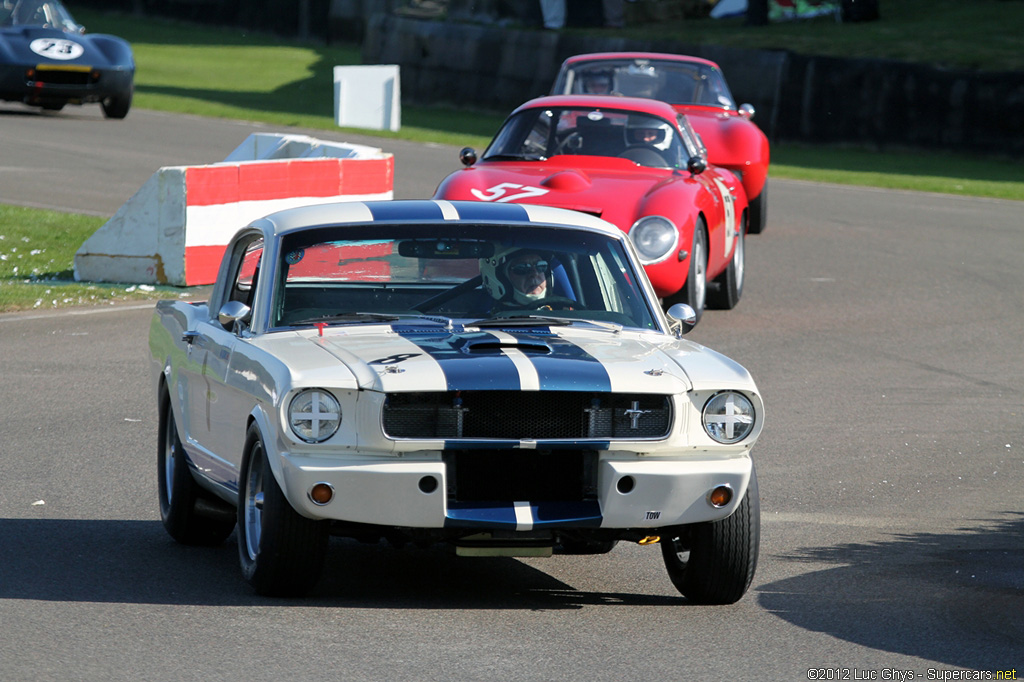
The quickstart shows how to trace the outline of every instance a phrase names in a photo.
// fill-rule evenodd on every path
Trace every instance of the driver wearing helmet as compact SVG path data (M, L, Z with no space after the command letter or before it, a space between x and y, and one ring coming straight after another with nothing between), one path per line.
M584 94L604 95L611 94L612 90L612 75L607 71L593 71L584 75L582 82L582 86Z
M561 309L572 309L571 301L552 295L553 286L552 255L533 249L512 248L498 249L492 257L481 260L480 269L484 288L496 301L495 310L523 309L554 310L556 305Z
M671 130L667 124L647 116L635 116L628 119L626 131L626 142L630 145L646 145L663 151L669 148L672 137Z

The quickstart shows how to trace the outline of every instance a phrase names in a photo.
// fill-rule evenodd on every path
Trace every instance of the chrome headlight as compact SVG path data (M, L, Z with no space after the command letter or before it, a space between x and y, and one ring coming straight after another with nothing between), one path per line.
M289 425L296 436L305 442L317 443L327 440L336 432L340 425L342 416L339 402L333 395L323 389L306 389L297 394L291 401L288 412Z
M745 438L752 432L755 422L755 410L750 400L741 393L727 391L716 394L709 399L703 408L702 417L703 425L705 430L711 438L720 443L727 444L737 443Z
M638 251L641 261L645 265L663 260L675 249L680 234L672 221L660 216L645 216L634 223L629 232L629 236Z

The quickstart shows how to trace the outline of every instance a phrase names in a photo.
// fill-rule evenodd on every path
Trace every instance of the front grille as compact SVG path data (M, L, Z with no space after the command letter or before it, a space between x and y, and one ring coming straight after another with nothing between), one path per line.
M383 428L387 436L398 439L617 439L624 440L665 438L668 434L671 422L671 401L669 396L645 394L618 394L563 391L455 391L388 394L383 409Z
M34 74L33 81L39 83L44 83L54 85L89 85L95 82L95 80L89 71L73 70L47 69L37 69Z
M448 497L451 502L514 501L549 502L553 501L578 502L597 499L597 453L573 450L518 450L478 450L452 451L445 455L448 485Z

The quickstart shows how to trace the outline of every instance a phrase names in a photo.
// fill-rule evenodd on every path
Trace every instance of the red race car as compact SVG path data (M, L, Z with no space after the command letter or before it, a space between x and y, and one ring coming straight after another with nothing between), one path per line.
M767 211L767 179L769 167L769 144L766 136L752 120L755 108L749 104L736 105L721 70L714 62L695 57L658 53L623 52L582 54L571 57L562 64L551 94L605 94L652 98L667 102L680 112L686 114L707 147L709 163L732 170L740 176L749 201L750 211L749 234L760 234L765 227Z
M554 96L535 99L520 106L507 119L478 162L475 149L465 148L459 155L467 168L452 173L438 186L434 199L533 203L572 209L601 217L629 234L654 288L666 308L676 303L688 303L699 317L705 307L732 309L741 297L744 281L744 245L748 209L746 195L735 173L707 164L706 153L687 118L665 103L648 99L581 96Z

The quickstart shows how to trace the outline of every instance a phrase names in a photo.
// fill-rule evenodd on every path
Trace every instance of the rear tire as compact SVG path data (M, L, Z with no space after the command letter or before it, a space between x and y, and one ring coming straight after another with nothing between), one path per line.
M200 488L193 477L178 432L169 395L163 390L159 404L158 441L158 485L161 520L168 533L178 542L189 545L219 545L231 534L236 524L228 506L219 500L213 500L211 496Z
M749 587L756 569L759 547L759 496L756 471L752 470L746 495L732 515L722 520L668 529L661 544L666 568L675 587L692 602L700 604L730 604L739 600Z
M248 430L241 473L238 508L238 547L243 576L259 595L279 597L296 597L305 595L315 586L323 569L329 538L329 522L312 520L298 514L290 505L271 470L258 428L254 423Z
M748 234L759 234L763 232L766 226L767 214L768 179L766 178L760 194L749 201L749 219Z

